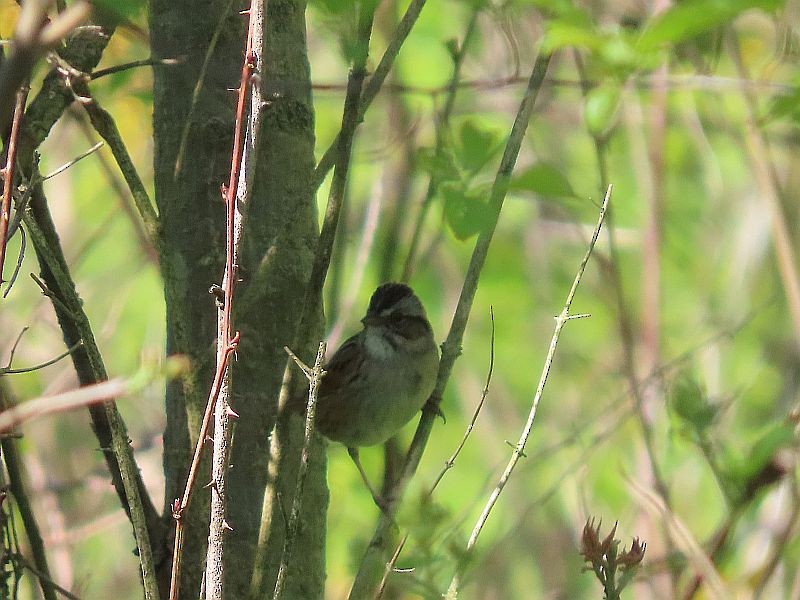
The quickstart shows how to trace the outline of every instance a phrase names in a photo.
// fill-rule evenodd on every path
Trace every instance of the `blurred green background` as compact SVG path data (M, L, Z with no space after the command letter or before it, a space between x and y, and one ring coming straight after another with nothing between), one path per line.
M601 598L602 590L579 556L581 530L589 517L603 518L603 535L618 521L617 537L629 547L633 535L647 541L647 555L628 598L716 598L709 585L692 594L692 582L708 557L728 598L800 598L797 455L800 313L797 264L799 88L797 2L692 0L682 2L521 0L487 2L444 0L428 3L356 137L348 198L326 291L328 325L335 342L355 331L375 285L399 276L431 176L439 183L423 225L411 283L426 306L438 339L444 341L477 232L484 228L487 195L533 62L542 47L555 53L526 138L477 293L463 345L433 435L398 521L411 535L397 566L414 570L392 576L390 594L404 598L433 598L445 590L480 509L495 484L527 418L555 322L591 234L607 182L613 184L612 214L578 291L572 310L592 317L567 323L524 457L481 534L462 591L463 598ZM51 210L110 374L124 377L164 360L164 310L160 274L140 236L110 153L105 147L46 183ZM21 446L55 581L85 598L141 598L131 529L117 503L85 414L79 411L26 424ZM355 18L351 2L311 1L307 16L319 157L338 132ZM328 597L344 597L378 514L343 447L329 445ZM0 360L5 366L18 333L28 326L14 357L15 368L43 362L64 349L50 304L27 274L38 270L28 251L18 281L0 311ZM137 167L152 193L151 76L147 67L102 77L90 88L114 116ZM145 393L120 403L146 481L158 503L163 494L160 451L164 418L161 386L153 385ZM77 110L61 120L42 148L42 172L49 172L91 146L96 139ZM145 4L132 3L123 11L130 21L113 36L100 68L149 56ZM33 373L5 377L18 401L73 388L75 375L66 361ZM465 431L485 384L491 348L490 309L494 311L494 369L486 402L463 452L430 499L425 494ZM382 1L369 51L374 69L407 2ZM440 120L457 52L474 11L478 11L449 122ZM10 0L0 1L0 38L10 38L19 8ZM381 477L382 451L368 448L361 457L374 480ZM35 597L30 578L24 578L20 597ZM19 249L19 235L8 246L12 264ZM667 490L667 506L649 499ZM323 213L327 182L317 194ZM437 151L437 125L446 133Z

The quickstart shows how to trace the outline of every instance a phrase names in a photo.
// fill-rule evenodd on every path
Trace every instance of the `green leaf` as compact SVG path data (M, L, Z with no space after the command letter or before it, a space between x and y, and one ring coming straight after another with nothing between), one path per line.
M490 209L485 199L486 193L481 190L468 190L458 183L448 183L441 186L439 191L444 201L444 209L445 219L457 239L465 240L478 233L484 229L490 220Z
M462 123L458 131L458 142L457 155L459 163L470 173L476 173L501 149L499 131L482 126L477 119L469 118Z
M548 199L573 198L577 197L567 178L553 166L545 163L536 163L512 179L509 189L517 191L529 191Z
M547 24L542 44L543 50L548 52L552 52L564 47L574 47L585 48L594 51L601 47L603 43L603 36L596 31L592 25L576 24L556 21Z
M747 504L760 496L760 492L777 482L785 474L785 470L776 459L778 453L781 449L791 447L797 442L797 437L792 426L785 423L778 423L766 430L743 457L729 455L724 466L725 479L735 491L734 500L739 505Z
M457 181L461 179L461 175L452 152L448 147L442 148L437 154L434 148L426 147L420 148L416 156L416 162L418 166L429 174L437 183L441 183L449 181Z
M615 126L621 99L621 90L619 85L614 82L609 82L591 90L587 95L584 112L584 117L588 130L593 136L600 137L605 135Z
M788 94L774 98L771 102L765 116L762 118L762 122L767 123L787 117L795 121L800 117L800 88L796 88Z
M676 415L695 432L702 433L714 422L718 411L717 407L709 403L708 399L700 386L691 375L685 373L677 378L670 391L670 406Z
M714 29L727 23L743 11L751 9L761 9L767 11L777 10L784 4L783 0L687 0L675 5L652 20L643 33L637 45L642 50L652 49L666 43L675 43L683 41L706 31Z

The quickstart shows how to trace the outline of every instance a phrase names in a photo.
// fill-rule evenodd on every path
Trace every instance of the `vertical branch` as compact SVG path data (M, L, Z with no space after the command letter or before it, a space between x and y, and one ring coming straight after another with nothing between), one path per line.
M381 578L382 571L374 568L376 563L382 564L390 542L388 534L393 522L393 517L402 498L409 481L417 469L439 410L439 404L456 360L460 354L461 344L479 279L503 205L508 186L534 106L536 99L544 81L551 57L550 53L543 53L537 57L523 98L510 133L490 194L489 202L490 216L485 228L479 235L474 248L448 335L442 346L442 356L435 386L428 403L425 407L407 455L401 476L389 496L389 505L381 517L360 565L350 595L350 599L372 598Z
M345 195L346 185L350 165L352 145L356 129L362 115L360 100L366 72L366 66L375 8L374 0L361 0L356 47L352 66L348 79L346 95L344 104L341 129L337 139L334 171L323 223L318 241L311 273L306 289L303 308L298 335L302 335L320 303L321 295L330 261L338 223ZM302 347L296 339L294 348Z
M38 173L34 173L32 177L40 181L34 187L31 203L23 218L35 248L41 272L66 342L70 347L81 342L83 346L70 354L82 387L107 380L107 373L89 321L68 269L49 211ZM150 538L161 535L161 520L147 492L134 456L126 426L113 400L89 408L94 429L110 471L116 491L132 525L138 550L146 598L155 600L159 595Z
M313 370L304 370L309 381L307 409L307 415L304 432L304 441L301 453L301 458L297 473L292 508L289 516L282 554L273 594L273 600L278 600L282 595L287 572L288 564L292 557L302 503L302 497L308 469L309 451L314 430L313 426L320 382L325 373L323 369L326 347L326 342L320 342Z
M571 320L588 316L584 314L573 315L569 313L574 297L594 248L604 221L613 188L609 186L588 248L580 264L560 314L556 318L554 331L535 394L527 420L504 471L486 503L472 531L466 547L466 552L471 553L483 528L502 491L510 478L519 460L524 454L524 450L531 433L538 407L552 366L561 332L565 324ZM459 567L452 580L447 595L448 600L456 598L462 566ZM465 564L462 560L460 565Z
M750 76L742 59L738 39L732 31L729 36L732 57L741 82L741 92L747 106L747 117L745 123L745 146L751 165L756 185L770 215L773 241L778 270L783 286L795 336L795 344L800 346L800 281L796 256L785 213L781 203L783 193L774 165L768 141L758 127L758 99L746 82L750 82Z
M263 28L263 2L251 2L247 39L238 94L229 183L222 188L226 206L226 261L218 305L217 362L215 376L205 411L184 493L180 501L176 501L173 515L176 521L176 534L170 590L170 598L178 598L183 534L183 515L189 503L201 456L213 413L215 426L213 440L211 513L205 575L206 583L206 598L222 599L224 590L224 534L230 527L225 520L227 463L230 443L230 418L236 416L230 405L231 371L229 361L238 346L239 334L232 331L232 312L237 269L238 250L243 224L243 211L250 193L256 134L260 112L260 101L256 112L251 111L245 144L242 139L247 99L254 70L260 57L253 48L254 28ZM264 37L259 33L259 43ZM244 161L245 151L248 161Z
M364 81L375 8L375 0L363 0L359 6L359 18L353 62L349 75L343 110L341 130L336 140L336 163L322 227L317 242L310 274L305 287L300 315L292 340L292 348L306 348L309 329L321 306L322 292L330 262L338 224L344 201L353 140L357 126L361 119L360 100ZM250 584L251 593L256 594L264 588L266 555L268 551L267 542L271 525L271 495L277 491L266 489L264 494L258 539L258 549ZM279 407L286 406L291 392L291 360L287 360L279 400ZM305 420L306 442L313 431L313 414L307 411ZM270 462L275 463L281 447L273 440L270 446ZM312 183L312 190L318 187L318 183ZM303 452L308 452L306 443Z
M379 63L368 83L363 93L357 101L357 113L356 124L363 120L365 113L380 90L402 46L414 25L427 0L412 0L409 5ZM342 137L349 135L343 121L342 127L336 138L325 152L314 171L313 188L317 189L320 185L329 171L339 159ZM356 67L356 58L353 65L354 72ZM363 82L364 73L360 75ZM348 92L351 85L348 81ZM371 3L375 0L370 0L366 3Z
M435 165L440 159L445 148L448 132L450 116L454 107L456 95L461 77L461 71L467 48L476 29L480 8L476 8L473 12L464 35L460 48L453 58L453 72L447 88L447 93L443 109L438 118L434 152L435 156L434 163ZM430 206L437 191L439 182L435 173L431 173L426 193L415 221L409 249L403 267L401 281L408 282L411 277L421 237L422 229Z
M29 88L23 85L17 92L13 116L11 133L7 146L6 164L2 171L3 181L3 188L2 203L0 207L0 285L5 281L2 276L8 242L7 237L9 228L13 181L16 162L18 140L20 131L20 126Z
M9 490L13 496L23 523L33 559L36 568L44 577L38 577L44 600L56 600L55 589L52 583L43 539L40 530L30 503L23 479L21 461L17 450L16 441L9 437L3 437L0 441L0 445L9 480ZM0 380L0 410L4 411L11 407L13 403L9 396L10 392Z
M256 0L250 4L247 44L239 90L230 181L227 189L228 229L226 260L226 268L223 279L224 303L218 315L219 339L230 345L232 305L243 228L244 212L250 199L255 168L257 135L262 112L260 86L252 84L254 70L263 64L264 1ZM229 365L225 370L225 377L215 409L213 454L212 461L211 509L206 567L206 599L221 600L224 596L224 536L231 528L226 520L227 484L226 479L231 436L231 419L237 416L230 404L231 370ZM240 139L243 130L248 87L251 94L247 126L243 146ZM218 348L218 367L226 363L225 357L221 356Z

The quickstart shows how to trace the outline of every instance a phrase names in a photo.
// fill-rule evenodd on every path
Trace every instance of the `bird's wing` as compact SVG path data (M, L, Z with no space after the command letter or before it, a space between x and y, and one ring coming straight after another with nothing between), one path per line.
M337 390L350 384L360 371L360 365L356 364L363 360L364 356L361 347L361 336L356 334L344 342L325 365L326 374L322 379L320 391L320 397L333 393Z

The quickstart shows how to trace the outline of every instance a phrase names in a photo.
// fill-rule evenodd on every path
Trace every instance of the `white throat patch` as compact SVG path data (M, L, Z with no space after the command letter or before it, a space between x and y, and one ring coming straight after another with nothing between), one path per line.
M396 355L396 350L381 333L372 327L367 327L365 332L364 345L368 355L373 358L379 360L388 360L392 358Z

